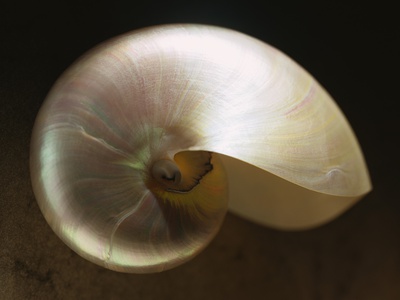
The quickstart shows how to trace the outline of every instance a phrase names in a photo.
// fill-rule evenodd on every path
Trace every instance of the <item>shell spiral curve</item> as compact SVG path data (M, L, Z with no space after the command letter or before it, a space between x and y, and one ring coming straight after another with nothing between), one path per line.
M219 230L228 208L239 215L261 224L283 229L301 229L316 226L334 218L371 190L371 184L361 150L346 119L329 95L312 76L280 51L252 37L227 29L202 25L165 25L138 30L113 39L99 46L82 57L61 76L48 95L36 119L31 142L31 176L33 189L41 210L50 226L67 245L81 256L97 264L116 271L144 273L169 269L191 259L209 243Z

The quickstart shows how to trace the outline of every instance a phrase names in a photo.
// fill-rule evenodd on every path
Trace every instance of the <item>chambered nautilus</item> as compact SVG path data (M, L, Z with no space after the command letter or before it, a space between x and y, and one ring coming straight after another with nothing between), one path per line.
M64 73L51 90L36 119L31 142L31 176L34 192L44 217L58 236L79 255L99 265L116 271L142 273L166 270L189 260L202 250L218 232L227 210L260 224L286 230L312 228L333 219L352 205L372 188L360 147L347 121L333 100L311 75L280 51L256 39L232 30L202 25L167 25L147 28L129 33L106 42L82 57Z

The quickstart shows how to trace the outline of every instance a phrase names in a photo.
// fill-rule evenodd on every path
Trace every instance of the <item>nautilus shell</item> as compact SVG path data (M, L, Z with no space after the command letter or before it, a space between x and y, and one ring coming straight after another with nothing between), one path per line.
M34 127L31 145L31 175L34 192L44 217L58 236L79 255L101 266L123 272L156 272L174 267L192 258L208 244L218 231L228 209L240 216L260 224L280 229L302 229L314 227L332 219L351 206L371 189L368 172L358 143L347 121L333 100L311 75L280 51L254 38L231 30L201 25L168 25L135 31L106 42L80 58L57 82L50 92L39 113Z

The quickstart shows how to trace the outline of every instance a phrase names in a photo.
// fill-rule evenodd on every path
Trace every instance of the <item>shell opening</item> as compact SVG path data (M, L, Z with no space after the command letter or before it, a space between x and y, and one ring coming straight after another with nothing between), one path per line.
M166 159L162 159L155 162L152 167L151 172L153 177L161 184L169 188L172 186L176 186L178 187L181 182L182 176L181 178L181 173L178 166L177 167L176 163L170 160Z
M189 192L200 183L201 179L214 169L211 162L212 156L212 152L200 151L185 151L175 154L174 161L169 159L161 159L156 161L151 168L151 173L152 177L165 191L179 193L185 193Z

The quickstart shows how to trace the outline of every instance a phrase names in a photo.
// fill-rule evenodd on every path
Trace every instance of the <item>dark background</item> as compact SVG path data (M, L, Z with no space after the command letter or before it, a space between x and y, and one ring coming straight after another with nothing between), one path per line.
M400 242L399 151L396 143L399 139L399 89L398 54L399 30L396 9L383 2L291 1L202 1L153 1L137 3L133 1L45 1L8 2L0 4L0 295L0 299L370 299L400 299ZM104 269L82 259L61 242L51 230L42 216L31 189L28 164L30 136L35 117L51 85L73 61L87 50L107 39L130 30L153 25L179 22L212 24L235 29L263 40L282 50L310 71L334 97L351 124L363 149L375 189L355 206L336 220L317 229L301 232L282 232L259 226L229 214L219 234L207 249L192 261L176 269L157 274L143 275L117 273Z

